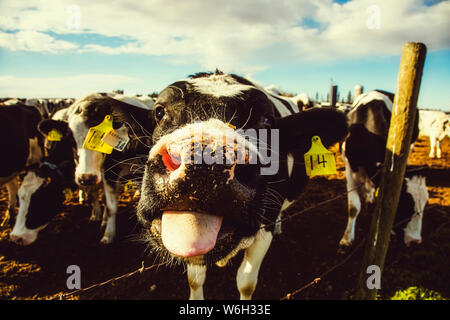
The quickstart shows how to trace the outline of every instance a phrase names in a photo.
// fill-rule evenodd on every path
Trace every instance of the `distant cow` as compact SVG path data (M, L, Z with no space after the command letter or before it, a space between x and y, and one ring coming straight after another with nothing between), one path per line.
M379 175L377 175L384 162L386 144L390 122L394 94L382 91L374 91L357 96L351 110L347 115L349 126L349 133L342 145L342 155L345 165L347 190L348 194L348 222L343 236L339 244L343 246L350 246L355 238L355 225L357 217L361 209L360 192L368 203L373 203L375 196L375 192L379 182ZM410 216L410 222L405 229L404 242L409 245L411 241L420 242L420 232L423 211L428 199L428 194L425 183L425 179L422 174L418 173L410 177L404 179L401 196L396 216ZM412 142L416 141L418 134L418 123L417 114L413 133Z
M298 106L299 110L305 110L313 107L313 103L309 98L307 94L303 93L302 93L290 98L294 103Z
M66 122L57 120L44 120L39 123L38 128L46 137L51 130L56 130L61 136L60 141L49 141L47 138L45 147L48 155L43 158L41 163L31 167L29 169L23 180L18 193L20 202L19 210L16 221L10 236L11 241L23 245L28 245L34 242L38 236L38 232L44 228L54 216L61 212L64 199L64 190L75 186L74 178L75 162L74 152L75 150L75 142L71 131Z
M441 150L441 144L442 140L446 137L450 137L450 116L442 111L419 110L420 117L419 124L419 135L424 136L428 136L430 143L430 149L429 158L441 158L442 151Z
M103 217L103 223L106 227L100 243L112 243L116 233L116 219L119 185L127 181L123 177L133 174L137 168L142 166L141 160L146 159L144 155L148 153L154 122L151 109L137 107L101 94L91 94L75 102L71 107L68 117L69 127L73 132L76 143L78 161L75 172L75 181L80 187L95 188L102 184L106 202L105 211ZM114 130L120 131L130 139L123 151L113 150L111 154L107 154L94 150L84 148L84 144L90 128L94 127L102 123L108 114L112 117Z
M291 100L297 106L300 111L303 110L309 109L309 108L313 107L313 103L306 93L301 93L293 97L283 97L283 98ZM275 96L277 96L281 97L282 95L281 91L274 85L271 85L264 88L266 91Z
M319 135L326 147L346 137L346 116L334 110L314 108L301 113L291 100L271 94L263 88L239 76L216 71L215 73L199 73L169 85L159 94L154 110L156 125L153 135L153 144L147 160L138 207L138 217L148 230L147 238L154 249L164 257L187 264L187 274L190 291L190 299L203 299L203 286L206 276L207 265L215 264L223 268L241 249L245 251L236 279L241 299L250 299L255 289L261 264L272 240L277 218L299 195L308 181L303 162L304 153L310 148L312 136ZM246 139L243 130L262 133L257 139ZM272 162L263 155L271 149Z
M8 105L0 105L0 145L0 150L2 150L2 155L0 163L0 186L6 184L8 191L8 209L5 214L3 223L6 223L15 212L16 198L18 187L18 181L17 177L19 173L29 166L39 162L43 155L42 151L43 141L42 135L37 131L37 125L42 118L39 112L35 107L27 106L20 102Z

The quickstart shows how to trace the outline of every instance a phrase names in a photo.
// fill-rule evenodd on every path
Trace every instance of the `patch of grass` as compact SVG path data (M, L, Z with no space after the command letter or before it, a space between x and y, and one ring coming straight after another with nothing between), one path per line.
M417 287L418 286L412 286L405 289L396 291L393 296L388 299L393 300L448 300L438 292L425 288L421 286Z

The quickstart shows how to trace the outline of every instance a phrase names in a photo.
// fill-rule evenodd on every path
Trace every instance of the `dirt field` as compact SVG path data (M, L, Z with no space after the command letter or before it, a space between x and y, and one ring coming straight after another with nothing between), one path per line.
M0 299L48 299L71 291L66 288L66 268L70 265L78 265L81 269L82 289L136 270L143 265L150 266L158 262L157 258L145 251L146 246L138 241L140 228L136 221L130 199L124 196L121 200L118 218L118 237L114 244L107 246L98 245L101 235L99 223L89 222L90 209L73 201L66 201L64 212L59 215L41 232L37 241L28 247L21 247L8 241L10 227L0 228ZM438 160L428 158L429 144L427 139L420 139L411 157L411 165L427 165L431 167L427 182L430 198L424 216L422 234L424 243L406 248L400 238L392 237L381 285L380 295L383 299L391 297L396 291L413 286L420 286L438 292L443 298L450 298L450 172L450 140L446 139L443 144L443 158ZM338 243L346 225L346 196L296 216L283 225L283 234L275 238L263 263L254 299L280 299L302 287L345 259L352 249L343 254L338 252ZM189 292L185 270L181 267L162 266L99 286L64 298L89 299L187 299ZM347 299L352 297L363 251L361 246L347 261L324 276L317 283L294 295L293 299ZM310 182L306 191L295 204L298 211L339 195L345 192L343 164L338 155L338 175L325 178L315 178ZM239 299L234 279L243 253L231 260L231 265L224 268L213 267L208 270L204 291L206 299ZM363 212L358 219L355 246L360 242L369 228L370 216ZM0 215L5 212L7 195L5 187L0 192Z

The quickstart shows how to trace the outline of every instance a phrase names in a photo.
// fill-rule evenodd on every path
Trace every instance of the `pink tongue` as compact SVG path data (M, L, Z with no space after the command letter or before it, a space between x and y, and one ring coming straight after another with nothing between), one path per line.
M183 257L190 257L204 254L213 249L215 245L218 233L220 229L222 221L222 217L188 211L164 211L162 217L161 236L164 245L172 254Z

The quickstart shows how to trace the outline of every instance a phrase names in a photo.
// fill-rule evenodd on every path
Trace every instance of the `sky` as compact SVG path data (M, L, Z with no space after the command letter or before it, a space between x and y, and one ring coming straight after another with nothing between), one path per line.
M428 47L418 104L420 108L440 109L450 111L450 1L416 0L353 0L347 1L317 0L151 0L147 1L127 0L105 1L71 0L0 0L0 97L81 97L92 92L122 89L127 93L146 94L161 90L171 83L198 72L218 69L244 76L265 86L274 85L283 91L295 94L304 92L314 99L317 93L325 98L331 83L336 83L342 98L357 84L363 85L365 91L377 89L395 92L402 45L408 41L423 42Z

